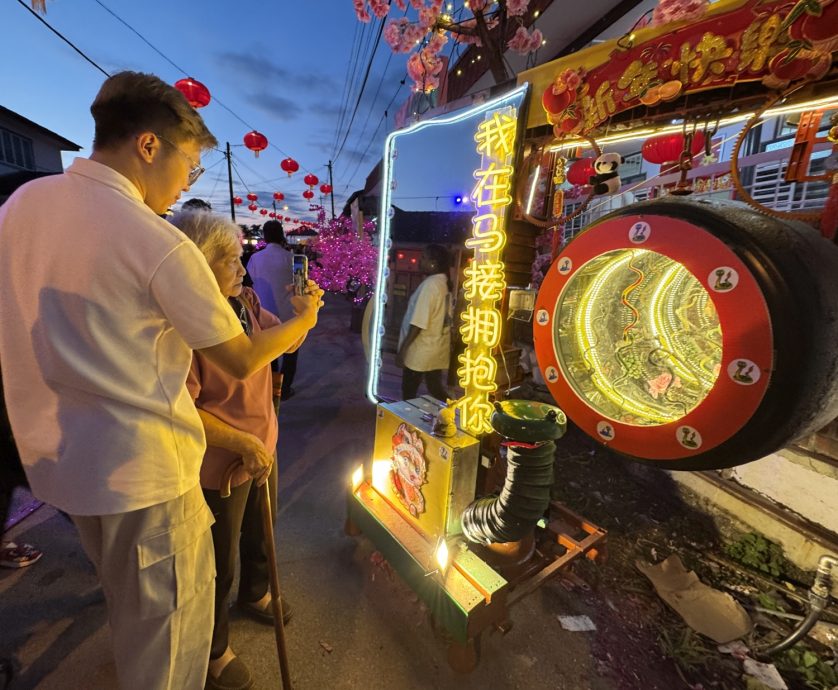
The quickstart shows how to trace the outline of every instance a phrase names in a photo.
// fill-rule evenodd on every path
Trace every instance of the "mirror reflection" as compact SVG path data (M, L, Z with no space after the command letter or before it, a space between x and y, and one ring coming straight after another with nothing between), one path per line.
M372 321L371 349L378 352L378 368L373 354L368 394L372 398L382 400L408 399L427 394L440 399L460 397L456 379L457 357L462 350L458 334L459 313L463 306L460 291L462 268L472 253L463 244L471 234L474 205L470 195L475 183L474 172L482 164L473 138L478 124L494 109L511 103L519 107L524 96L521 92L494 100L468 110L426 121L390 135L385 146L384 178L382 182L381 239L387 250L379 277Z

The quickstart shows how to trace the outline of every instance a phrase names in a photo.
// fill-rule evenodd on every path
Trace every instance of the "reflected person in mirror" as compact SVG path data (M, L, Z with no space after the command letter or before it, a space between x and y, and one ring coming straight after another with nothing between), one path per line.
M396 362L403 369L402 386L402 397L406 400L416 397L423 379L431 395L444 402L448 395L443 383L443 373L449 366L451 342L450 328L451 318L450 280L449 276L450 258L447 249L440 245L429 245L424 249L420 262L420 268L427 276L411 296L401 326Z

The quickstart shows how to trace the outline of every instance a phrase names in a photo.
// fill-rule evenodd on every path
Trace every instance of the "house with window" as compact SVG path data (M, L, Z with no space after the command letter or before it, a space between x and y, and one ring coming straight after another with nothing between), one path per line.
M61 155L61 151L79 151L81 147L56 133L0 105L0 205L4 202L18 186L40 176L62 172L63 168Z

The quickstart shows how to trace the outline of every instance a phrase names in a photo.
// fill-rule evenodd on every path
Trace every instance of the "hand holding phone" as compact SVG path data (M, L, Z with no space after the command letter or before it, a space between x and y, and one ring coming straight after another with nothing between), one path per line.
M298 296L303 295L308 281L308 258L303 254L292 254L292 274L293 278L294 294Z

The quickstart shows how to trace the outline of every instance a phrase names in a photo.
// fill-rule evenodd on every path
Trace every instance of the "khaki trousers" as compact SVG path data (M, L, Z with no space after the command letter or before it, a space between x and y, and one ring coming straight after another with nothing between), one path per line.
M215 571L211 527L213 519L198 485L193 489L173 500L128 513L99 516L72 516L85 551L96 567L107 601L118 678L122 690L200 690L205 684L213 624L214 585Z

